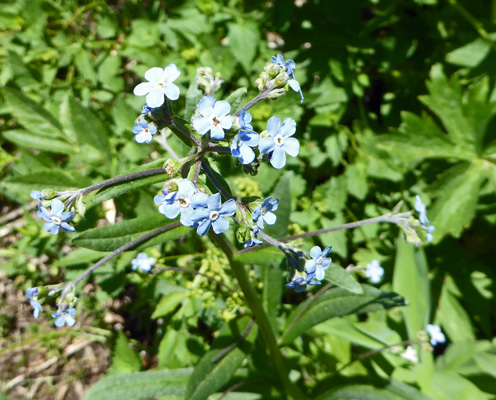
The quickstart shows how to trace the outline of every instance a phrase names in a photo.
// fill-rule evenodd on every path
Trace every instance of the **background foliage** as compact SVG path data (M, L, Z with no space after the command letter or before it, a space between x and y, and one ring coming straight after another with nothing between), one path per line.
M0 168L3 215L13 211L17 218L2 218L1 280L2 288L0 323L3 391L10 398L76 398L105 373L106 377L86 392L85 399L116 398L214 398L241 382L225 399L284 399L255 328L242 344L215 365L209 360L245 329L250 319L236 317L244 302L237 292L232 293L200 276L166 272L150 276L130 272L130 261L138 251L128 252L102 268L84 284L78 305L78 329L59 331L34 321L19 292L28 287L73 279L107 252L153 227L149 223L131 224L124 235L88 229L109 224L108 210L117 210L117 222L138 218L158 223L153 199L164 177L148 177L143 184L110 193L98 192L87 204L86 217L75 226L80 235L51 236L41 229L28 194L34 189L82 187L132 170L143 163L155 162L159 167L169 155L158 138L149 146L133 143L131 128L144 100L131 93L147 69L174 63L179 67L181 95L173 111L189 120L200 94L195 83L196 68L208 65L226 81L216 98L225 98L240 86L248 87L248 99L258 94L253 82L274 53L296 61L295 73L306 97L303 106L293 91L278 100L262 103L253 109L254 125L262 128L271 115L295 118L301 145L300 157L289 160L285 172L262 167L256 177L246 177L230 158L216 160L220 170L237 195L272 195L282 200L274 233L280 237L380 215L402 200L411 208L416 194L422 195L435 229L433 245L417 249L403 242L395 226L371 225L356 230L328 233L300 244L305 251L313 245L333 246L333 264L362 266L377 258L386 271L381 290L398 292L410 306L339 318L344 304L325 299L334 311L318 324L298 325L298 331L287 331L280 341L294 381L317 399L496 399L496 360L494 290L494 255L496 167L496 95L494 75L496 51L496 2L448 0L274 1L117 1L23 0L0 2ZM185 239L156 241L147 251L167 266L189 268L211 275L233 288L237 285L221 252L206 241L191 234ZM284 290L286 270L278 258L257 257L246 261L255 265L251 273L274 325L283 333L306 296ZM388 346L415 339L428 322L440 325L449 340L432 353L418 346L419 363L409 363ZM101 368L90 372L82 364L66 367L78 354L67 350L78 338L90 342ZM173 134L166 142L180 156L188 150ZM49 371L32 367L55 357ZM41 360L25 353L34 342ZM114 398L100 393L116 384ZM143 384L151 390L143 395Z

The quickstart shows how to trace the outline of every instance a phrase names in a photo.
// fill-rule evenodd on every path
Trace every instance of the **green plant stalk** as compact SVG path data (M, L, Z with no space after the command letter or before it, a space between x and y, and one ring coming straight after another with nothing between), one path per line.
M236 259L236 250L223 234L219 235L210 232L210 237L220 248L224 252L228 259L231 267L245 297L248 306L252 312L253 316L259 327L268 349L270 358L276 371L280 379L285 393L296 400L307 400L308 398L300 389L289 380L289 374L282 355L278 346L276 336L273 328L267 315L247 274L243 264Z

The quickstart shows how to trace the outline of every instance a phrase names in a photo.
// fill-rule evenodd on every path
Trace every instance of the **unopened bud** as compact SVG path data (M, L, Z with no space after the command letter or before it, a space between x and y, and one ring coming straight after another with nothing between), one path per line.
M52 199L58 194L52 189L45 189L41 191L43 200L47 200Z
M264 69L266 73L267 72L270 79L272 79L276 77L279 74L280 70L279 66L273 63L267 63Z
M251 230L248 226L244 225L242 225L237 229L236 234L236 238L239 243L243 243L247 241L251 238Z
M165 170L168 176L172 178L176 175L183 163L180 162L180 160L169 159L164 163L163 167Z
M289 79L289 77L287 73L285 72L281 72L283 73L278 74L275 79L275 87L281 88L285 86L287 83Z

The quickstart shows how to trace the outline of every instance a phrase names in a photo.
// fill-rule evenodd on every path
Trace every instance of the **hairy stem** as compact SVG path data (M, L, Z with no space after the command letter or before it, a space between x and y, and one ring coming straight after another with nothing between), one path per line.
M115 250L111 253L93 265L84 272L77 278L73 281L67 284L63 289L60 297L59 306L63 301L69 292L83 280L88 276L107 262L122 253L133 248L133 247L146 241L162 233L166 232L170 230L178 227L183 225L178 221L168 225L158 228L148 233L129 242Z
M244 294L247 304L251 311L255 320L259 327L269 352L270 358L283 386L284 393L290 396L296 400L306 400L307 396L296 386L289 380L289 373L277 343L276 335L268 317L247 274L243 264L236 260L237 251L224 235L216 235L212 233L210 237L221 249L226 255L236 278Z

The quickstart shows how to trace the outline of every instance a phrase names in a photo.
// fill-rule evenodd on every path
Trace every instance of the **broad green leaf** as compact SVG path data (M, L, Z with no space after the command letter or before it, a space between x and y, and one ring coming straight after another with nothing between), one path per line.
M228 33L227 37L229 41L228 45L236 60L242 65L246 72L250 72L252 68L252 62L256 53L260 35L260 30L258 24L252 20L244 19L246 20L240 20L235 23L228 23Z
M8 140L20 146L28 148L63 154L72 154L78 152L77 149L62 139L54 138L53 135L49 136L36 133L36 131L31 132L23 130L11 130L3 132L3 136Z
M141 360L139 355L133 351L131 347L128 339L122 331L118 331L113 353L111 369L107 376L127 373L140 371L141 367Z
M362 200L366 197L369 188L367 180L367 167L366 163L362 162L358 162L357 164L348 164L345 173L348 193L352 195L358 199Z
M91 58L90 50L84 49L82 46L77 52L75 56L75 63L78 70L82 77L86 80L92 83L96 83L96 74L94 68L94 62Z
M105 377L90 388L82 400L147 400L161 396L183 396L185 392L185 388L192 371L191 367L182 369L138 372Z
M229 95L227 99L226 100L231 106L231 113L233 113L237 111L241 102L246 95L247 93L247 88L245 87L241 87Z
M472 400L490 400L493 396L486 394L479 390L475 384L461 376L461 375L450 372L440 371L435 371L432 377L434 397L437 400L469 399Z
M279 199L278 208L274 213L277 215L276 223L271 226L266 224L265 227L264 232L273 237L277 238L286 236L288 232L288 227L291 209L291 179L293 172L290 171L285 173L279 180L272 194L272 199Z
M280 257L272 258L272 263L267 266L262 267L263 283L262 303L267 314L275 326L276 319L278 308L280 305L283 292L283 288L282 283L284 279L282 271L286 261L281 259Z
M156 319L160 317L164 316L170 313L186 298L191 294L188 290L176 290L165 295L161 298L154 311L151 317L152 319Z
M109 134L105 126L91 111L84 107L71 96L69 99L69 107L72 123L77 135L80 146L86 144L96 149L104 156L104 160L109 161L111 156L111 152L109 142Z
M393 292L385 292L367 285L362 285L363 290L363 294L356 294L341 288L330 289L316 300L312 303L312 298L308 299L295 308L288 318L286 324L286 328L284 333L280 340L281 344L288 344L307 330L316 325L329 319L350 314L370 312L406 305L405 299ZM310 302L310 306L306 305Z
M226 324L214 341L210 349L203 357L199 363L195 368L188 383L185 396L185 400L206 400L210 394L214 393L229 381L249 353L257 335L257 325L252 322L249 317L243 317ZM249 326L251 322L253 325L251 330L245 338L234 348L221 358L212 363L212 359L218 356L220 351L224 350L228 346L237 341Z
M62 129L56 118L34 101L26 96L21 92L15 89L5 87L2 92L4 96L10 112L14 115L18 122L28 130L33 132L36 134L48 136L54 138L59 137L63 137Z
M428 274L428 268L424 253L421 249L415 249L413 245L405 242L401 234L397 242L397 247L393 279L393 290L405 298L409 303L408 307L402 308L402 312L406 321L408 337L415 338L418 332L425 329L426 325L429 321L430 306L430 288Z
M359 294L363 293L363 289L355 278L341 266L333 264L332 263L326 271L325 279L332 282L336 285L353 293Z
M446 234L450 234L455 237L459 237L463 230L470 225L475 215L475 211L479 196L479 190L481 185L485 179L485 171L482 165L477 163L467 163L456 166L448 171L445 177L441 181L440 186L437 191L439 195L429 213L430 218L435 228L433 235L435 243L439 242Z
M453 142L458 144L463 148L468 148L475 151L477 140L474 128L470 122L466 117L464 107L462 101L462 93L458 79L454 74L448 81L440 64L435 64L430 71L430 79L426 84L430 94L421 96L418 98L433 111L441 120Z
M475 363L480 367L481 371L490 375L496 378L496 355L494 354L489 353L485 352L487 353L480 353L475 355L474 358Z
M473 68L476 67L484 60L491 50L491 46L489 42L481 38L477 38L477 39L450 52L446 54L446 59L449 63L465 67Z
M103 227L90 229L80 234L73 238L73 243L78 246L88 248L99 251L112 251L149 232L170 223L170 221L161 215L150 215L152 216L141 217L124 221L117 224ZM180 226L171 230L158 235L135 248L138 249L143 249L163 242L167 240L174 240L186 234L191 229L188 227Z
M263 248L252 250L246 253L242 253L238 256L238 260L245 264L252 264L266 266L279 262L285 257L282 251L272 246L268 246L270 247Z
M133 180L115 184L100 191L95 195L91 201L92 204L97 204L109 199L117 197L129 192L135 191L142 187L150 185L159 182L167 180L168 177L163 169L163 173L155 175L137 178ZM133 173L152 169L161 168L166 160L167 159L160 159L144 165L130 169L124 174L119 176L124 176Z

